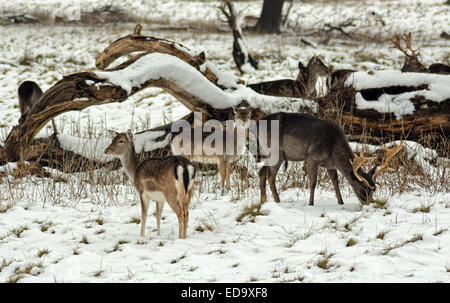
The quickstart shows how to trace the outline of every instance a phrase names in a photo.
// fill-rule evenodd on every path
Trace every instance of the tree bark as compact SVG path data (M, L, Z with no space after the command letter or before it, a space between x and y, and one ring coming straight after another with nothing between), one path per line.
M237 67L241 74L245 73L241 66L246 64L250 64L254 69L258 69L258 63L256 59L251 55L247 48L247 46L242 36L242 31L239 25L236 20L236 14L233 6L230 0L224 0L224 5L219 8L223 14L227 19L227 21L232 31L233 35L233 49L232 54Z
M264 0L262 11L258 21L255 26L254 30L261 33L280 33L280 28L282 16L282 9L284 0Z

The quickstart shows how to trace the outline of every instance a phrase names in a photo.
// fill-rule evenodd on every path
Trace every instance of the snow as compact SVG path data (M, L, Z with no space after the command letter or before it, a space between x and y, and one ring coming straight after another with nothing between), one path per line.
M422 96L431 101L438 103L450 99L450 75L444 75L421 73L403 73L397 70L383 70L371 73L365 72L356 72L351 74L347 79L345 83L346 86L352 86L358 91L366 89L399 86L413 86L428 85L427 89L419 90L392 95L387 94L383 94L376 100L372 100L368 101L364 99L360 92L355 95L355 101L358 109L373 109L381 113L393 113L398 121L405 115L413 115L415 108L414 104L410 100L416 96Z
M411 94L422 96L435 102L439 102L450 99L450 75L446 75L422 73L403 73L398 70L382 70L370 74L366 72L356 72L351 74L347 79L345 83L346 86L352 86L358 91L371 88L377 88L395 86L413 86L428 85L428 89L402 94L395 96L399 99L406 99L411 98Z
M131 181L125 178L123 170L111 171L105 169L68 175L54 170L48 171L65 182L31 176L16 180L9 174L18 166L14 162L0 167L0 282L15 278L17 272L29 265L35 265L29 274L23 274L19 282L346 282L449 282L450 254L450 193L437 180L448 185L448 159L436 157L437 153L405 140L405 151L427 171L436 172L439 177L423 186L407 184L401 189L397 188L399 173L385 173L378 178L382 185L375 191L375 198L388 201L385 206L361 205L345 180L339 180L345 206L338 205L331 182L323 169L315 193L315 206L308 206L309 192L302 163L290 163L287 171L280 169L277 180L281 203L274 203L268 188L268 202L262 205L260 215L236 221L246 207L259 203L259 193L256 166L251 158L243 160L243 165L250 167L252 175L249 190L239 190L242 185L237 174L232 173L232 191L221 192L217 176L199 174L191 204L187 239L178 239L177 217L166 204L159 237L156 233L155 206L150 207L145 238L139 236L140 225L133 222L140 217L139 199ZM229 32L161 31L159 22L174 26L198 28L199 24L220 24L216 17L217 1L108 1L144 20L142 34L165 38L187 45L195 55L204 50L208 61L202 67L211 69L219 78L219 84L231 88L223 94L227 101L248 98L255 104L259 103L269 111L288 110L297 112L301 105L311 105L309 100L279 100L269 97L262 98L236 83L238 77L248 83L296 77L298 61L307 62L312 55L321 55L328 66L366 71L401 69L403 56L386 42L343 41L333 36L326 45L315 34L326 23L339 23L351 17L356 17L356 32L387 41L393 33L413 31L413 46L421 47L421 59L427 65L436 62L448 63L449 43L437 37L450 23L449 7L441 5L442 0L386 1L296 1L290 13L289 28L298 25L300 34L287 32L282 35L247 35L245 39L250 51L258 58L260 69L251 74L239 75L231 56L233 38ZM65 75L86 70L95 71L95 56L113 41L132 32L135 23L101 25L9 25L0 27L0 88L0 138L2 142L20 117L17 105L17 87L24 80L35 80L45 91ZM189 110L160 88L148 88L131 96L124 102L91 107L79 112L69 112L55 118L61 143L84 155L103 161L109 160L102 152L111 141L107 128L122 132L130 129L135 133L171 122L188 114ZM67 19L74 14L70 1L54 0L0 0L0 12L22 12L32 10ZM154 142L163 132L135 134L134 139L137 149L151 150L166 141ZM261 9L261 1L235 1L236 10L257 16ZM380 14L388 26L365 25L366 5ZM105 1L79 0L81 14L103 6ZM133 69L133 83L121 83L126 86L140 85L146 74ZM329 269L320 268L316 263L329 255ZM301 36L320 48L312 48L300 43ZM53 132L49 126L38 134L45 137ZM191 84L174 70L169 75ZM175 62L170 59L166 62L152 62L156 67ZM22 63L25 53L30 59L28 64ZM356 245L347 246L349 239L355 239ZM432 86L436 79L427 78ZM362 147L351 145L355 151Z
M171 55L159 53L152 53L147 55L143 56L127 67L121 70L105 72L99 71L95 72L97 76L108 79L110 82L123 88L129 95L134 87L138 88L147 81L156 80L163 78L169 81L173 81L189 93L200 98L209 104L216 108L226 108L237 105L239 101L232 98L226 93L219 88L212 84L196 69L191 65L176 57Z
M137 59L134 63L123 69L115 71L96 71L95 74L100 77L106 79L113 84L119 86L131 94L133 88L140 88L142 84L152 80L163 79L174 82L188 93L192 95L197 96L206 103L218 109L227 108L238 105L245 100L252 106L259 107L269 113L285 109L292 108L295 104L305 106L314 107L313 102L296 98L285 98L285 100L280 102L279 98L258 94L251 89L243 85L237 86L237 89L231 92L224 91L207 80L199 71L189 64L174 56L160 53L151 53ZM235 85L227 74L218 72L219 83L225 83ZM219 78L221 75L225 75L224 79Z
M403 99L401 97L388 95L389 94L383 94L379 97L377 101L366 101L359 92L355 94L355 102L357 106L357 109L363 110L366 109L373 109L381 113L394 113L397 120L401 120L403 115L410 115L414 113L415 108L413 104L409 98Z

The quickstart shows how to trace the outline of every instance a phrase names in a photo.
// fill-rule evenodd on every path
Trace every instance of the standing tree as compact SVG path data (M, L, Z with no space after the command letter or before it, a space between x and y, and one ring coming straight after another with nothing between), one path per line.
M230 0L223 0L223 4L219 8L220 10L226 18L229 25L232 31L233 35L233 50L232 52L234 60L241 74L245 71L251 71L254 69L258 69L258 63L256 59L248 52L246 44L243 39L242 35L242 31L239 22L237 22L237 17L233 6Z
M256 32L267 33L278 33L280 30L280 26L282 19L282 11L284 0L264 0L262 11L259 19L257 23L254 28Z

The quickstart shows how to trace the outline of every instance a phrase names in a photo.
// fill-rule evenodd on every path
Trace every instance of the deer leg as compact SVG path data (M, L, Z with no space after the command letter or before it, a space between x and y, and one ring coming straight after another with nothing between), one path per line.
M318 168L318 164L316 162L310 161L306 161L306 169L309 177L310 197L309 201L309 205L312 206L314 205L314 194L317 181Z
M264 166L258 172L260 183L260 200L261 204L267 201L266 192L266 180L268 171L268 167Z
M184 225L183 228L184 226L183 239L185 239L186 238L187 230L189 218L189 208L185 206L184 211L183 215L184 213L183 219L184 219L183 223L184 221Z
M158 202L157 200L156 204L156 208L155 215L157 222L157 234L159 237L160 233L160 226L161 216L164 204L164 202Z
M337 170L335 169L327 169L328 174L331 180L334 187L335 193L338 200L338 204L343 205L343 200L340 193L338 181L338 177Z
M185 218L184 206L182 202L178 197L178 193L174 192L172 192L166 193L168 192L164 193L167 194L166 198L168 203L171 208L175 213L177 217L179 225L179 238L184 240L185 236L185 221L184 216Z
M178 237L181 239L186 239L186 235L187 223L189 217L189 213L188 209L185 208L181 201L180 200L180 205L182 205L180 211L181 212L177 214L178 222Z
M142 192L140 195L141 205L141 217L142 215L141 224L141 230L140 234L143 238L145 234L145 229L147 214L148 209L149 205L149 201Z
M280 160L276 165L269 168L268 173L268 182L274 199L276 203L280 202L280 200L277 191L275 182L277 173L283 161L283 159L280 159Z
M223 190L225 186L226 172L226 161L225 163L224 159L219 159L218 166L220 176L221 180L221 184L222 192L223 194Z
M226 167L226 186L228 190L231 190L231 183L230 181L232 169L231 164L230 162L226 162L225 169Z

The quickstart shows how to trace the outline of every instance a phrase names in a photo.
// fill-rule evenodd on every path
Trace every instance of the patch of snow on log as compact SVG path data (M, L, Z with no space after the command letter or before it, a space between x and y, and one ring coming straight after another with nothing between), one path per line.
M381 95L377 101L368 101L364 99L360 92L355 94L355 102L357 106L357 109L363 110L366 109L373 109L381 113L393 113L396 117L397 120L401 120L403 115L410 115L414 113L415 108L412 102L407 98L403 98L396 96L385 94Z

